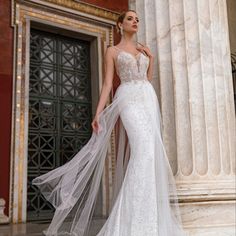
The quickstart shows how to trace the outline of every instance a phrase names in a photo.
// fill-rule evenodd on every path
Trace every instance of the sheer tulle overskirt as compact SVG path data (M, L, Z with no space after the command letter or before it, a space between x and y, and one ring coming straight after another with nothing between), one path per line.
M118 88L111 104L102 111L99 117L100 129L98 134L93 133L89 141L74 157L70 162L44 175L40 176L33 180L33 184L37 185L48 201L52 203L56 210L51 223L45 234L48 235L74 235L81 236L88 235L89 228L101 179L108 146L111 133L116 124L118 124L118 147L113 196L110 214L108 219L97 236L118 236L144 235L145 229L142 234L133 233L129 228L129 223L125 224L132 216L132 212L130 212L128 217L119 213L127 214L122 209L122 203L124 203L124 196L128 197L129 202L132 203L132 196L128 196L126 188L131 187L132 174L129 173L136 168L137 160L142 161L146 154L150 160L150 173L155 175L146 176L145 171L139 177L139 182L132 183L142 186L148 185L148 181L152 181L151 190L154 201L152 207L155 213L151 219L156 231L155 235L164 236L180 236L185 235L182 227L175 182L163 144L161 134L161 118L159 106L155 91L149 81L144 80L142 81L133 81L122 83ZM137 205L138 209L143 205ZM138 126L134 126L136 121ZM134 127L140 127L138 130ZM135 111L137 114L135 118ZM148 153L146 151L148 147Z

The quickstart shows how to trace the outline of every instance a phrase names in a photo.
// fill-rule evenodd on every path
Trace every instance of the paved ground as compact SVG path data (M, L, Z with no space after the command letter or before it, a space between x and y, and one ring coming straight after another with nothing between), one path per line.
M16 224L0 225L0 236L41 236L43 235L42 232L48 225L47 223L42 223L38 224L34 223L29 223L25 224ZM95 236L103 224L104 222L104 220L96 220L92 222L90 236Z

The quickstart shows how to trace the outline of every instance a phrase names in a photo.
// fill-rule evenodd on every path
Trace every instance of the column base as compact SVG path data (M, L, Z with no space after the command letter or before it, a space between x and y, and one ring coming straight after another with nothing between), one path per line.
M9 222L9 218L4 214L5 204L6 203L4 199L2 198L0 198L0 224L8 224Z
M189 236L236 236L236 214L235 210L236 202L235 200L229 200L227 201L214 201L192 202L180 203L180 208L182 216L183 225L185 229Z
M185 229L188 235L191 236L235 236L235 226L229 226L227 227L221 227L205 228L201 228Z

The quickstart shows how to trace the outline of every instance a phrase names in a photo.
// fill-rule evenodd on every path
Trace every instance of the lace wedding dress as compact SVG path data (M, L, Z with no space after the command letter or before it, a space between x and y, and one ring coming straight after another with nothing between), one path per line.
M150 59L141 53L134 55L115 47L117 51L115 66L121 82L110 105L101 112L99 118L100 129L98 134L93 133L89 141L74 157L70 162L52 171L33 180L33 184L38 186L47 200L51 202L56 210L50 226L44 233L48 235L68 235L81 236L88 235L89 228L101 179L110 136L114 127L118 127L117 148L118 146L116 171L112 204L109 216L97 236L185 236L182 226L174 178L166 154L161 135L161 119L158 101L155 91L147 78L147 71Z

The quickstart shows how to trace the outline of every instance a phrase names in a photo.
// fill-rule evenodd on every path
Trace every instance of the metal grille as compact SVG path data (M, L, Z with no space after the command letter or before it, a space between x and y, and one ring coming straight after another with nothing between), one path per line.
M39 175L43 174L69 161L87 142L91 136L91 95L90 72L90 46L88 42L81 40L70 38L55 34L32 29L30 43L30 70L29 93L29 122L28 145L28 191L27 204L28 220L47 220L51 218L54 212L52 205L44 199L36 187L31 185L32 179Z
M231 57L232 72L233 82L234 98L235 110L236 112L236 53L233 53L232 52Z

